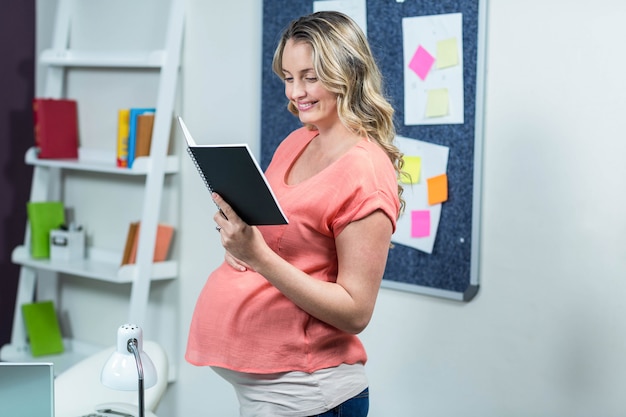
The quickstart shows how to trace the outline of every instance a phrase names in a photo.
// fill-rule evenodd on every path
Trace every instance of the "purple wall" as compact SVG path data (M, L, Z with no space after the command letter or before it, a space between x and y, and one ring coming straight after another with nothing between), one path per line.
M25 205L29 198L32 167L24 165L24 153L34 143L31 103L34 93L35 14L35 0L10 1L3 1L3 9L0 15L0 248L0 345L10 341L15 298L19 273L19 268L11 262L11 253L14 247L23 242L26 218Z

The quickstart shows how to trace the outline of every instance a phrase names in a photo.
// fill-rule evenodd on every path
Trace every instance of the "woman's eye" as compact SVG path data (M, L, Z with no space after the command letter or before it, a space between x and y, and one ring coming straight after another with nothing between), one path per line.
M293 78L291 77L284 77L283 81L287 83L291 83L293 82Z
M317 77L307 77L306 80L308 82L312 82L310 83L316 82L318 81Z

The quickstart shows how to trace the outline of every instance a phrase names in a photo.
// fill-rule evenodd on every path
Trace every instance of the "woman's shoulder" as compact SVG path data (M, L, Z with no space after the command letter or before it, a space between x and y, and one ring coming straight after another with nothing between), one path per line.
M397 174L393 164L385 150L380 145L373 141L363 140L353 148L352 152L349 153L350 157L344 159L342 166L344 174L344 178L353 183L352 186L357 183L366 193L375 190L386 192L396 195L397 191Z
M373 167L377 167L377 171L384 168L395 175L395 170L389 157L383 148L375 142L371 140L364 139L357 144L353 149L350 160L352 164L359 166L363 169L366 170Z

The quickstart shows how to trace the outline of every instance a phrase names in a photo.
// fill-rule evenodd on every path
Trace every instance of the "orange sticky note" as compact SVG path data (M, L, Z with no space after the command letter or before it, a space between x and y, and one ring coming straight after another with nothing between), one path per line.
M433 177L427 179L428 197L428 201L429 205L433 205L441 203L447 201L448 197L448 189L447 174L441 174L441 175Z

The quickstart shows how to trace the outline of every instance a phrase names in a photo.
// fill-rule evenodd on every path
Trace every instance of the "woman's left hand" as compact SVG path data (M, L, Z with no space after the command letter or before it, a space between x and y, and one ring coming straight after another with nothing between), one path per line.
M226 251L225 252L224 259L227 264L234 269L241 272L244 272L248 270L253 270L249 265L233 256L230 252Z

